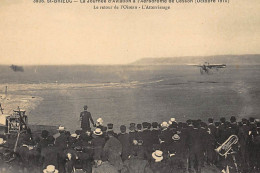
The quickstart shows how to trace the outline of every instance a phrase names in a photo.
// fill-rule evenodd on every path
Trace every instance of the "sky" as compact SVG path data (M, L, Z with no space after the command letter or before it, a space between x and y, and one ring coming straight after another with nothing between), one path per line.
M0 64L36 65L43 64L125 64L133 62L141 58L152 57L156 58L165 57L188 56L200 56L230 54L259 54L260 46L260 5L259 0L230 0L230 4L171 4L169 10L93 10L93 4L74 3L70 4L39 4L33 3L33 0L0 0Z

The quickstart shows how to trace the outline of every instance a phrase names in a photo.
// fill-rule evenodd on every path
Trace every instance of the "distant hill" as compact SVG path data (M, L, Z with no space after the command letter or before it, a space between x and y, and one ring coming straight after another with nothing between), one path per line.
M178 65L197 64L203 64L204 62L208 62L211 64L215 64L215 63L219 64L236 65L260 65L260 54L256 54L254 55L226 55L206 56L197 56L177 57L172 57L152 58L143 58L132 63L130 64L135 65Z

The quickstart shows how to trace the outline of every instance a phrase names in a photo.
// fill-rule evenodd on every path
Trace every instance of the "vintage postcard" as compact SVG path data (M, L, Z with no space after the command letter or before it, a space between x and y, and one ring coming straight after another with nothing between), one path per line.
M0 144L0 172L68 172L129 172L200 172L211 173L224 172L255 173L260 171L260 132L259 112L260 94L260 3L256 0L73 0L1 0L0 7Z

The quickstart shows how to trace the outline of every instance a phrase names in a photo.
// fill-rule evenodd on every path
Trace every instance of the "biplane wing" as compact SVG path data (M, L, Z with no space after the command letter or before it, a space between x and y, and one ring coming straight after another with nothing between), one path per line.
M227 66L224 64L209 64L211 65L206 65L206 67L211 68L225 68Z

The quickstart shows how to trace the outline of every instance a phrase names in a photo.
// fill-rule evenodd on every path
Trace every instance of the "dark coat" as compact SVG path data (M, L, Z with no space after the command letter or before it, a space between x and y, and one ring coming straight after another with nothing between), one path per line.
M61 133L59 137L56 138L55 142L55 146L57 146L57 148L61 150L65 150L67 148L68 140L67 135L66 137L65 133Z
M45 168L49 165L54 165L57 169L58 167L58 158L60 153L59 152L58 148L55 146L48 146L44 148L43 148L41 152L41 163L43 164L43 168Z
M121 132L118 136L118 140L121 142L122 146L122 159L123 161L127 159L130 154L130 147L129 138L129 134L125 133L126 134L121 134Z
M119 140L112 136L111 136L105 144L104 148L103 148L105 159L106 157L108 161L119 170L121 170L123 167L123 163L121 158L122 150L122 145Z
M94 126L94 122L92 118L91 113L87 111L84 111L80 113L81 123L81 127L85 132L85 130L89 130L91 129L90 126L90 120L91 122Z
M152 140L151 131L146 129L144 131L143 129L142 136L143 142L143 146L146 148L148 148L152 146L152 142L151 138Z
M154 173L170 173L171 171L171 169L167 163L163 161L159 162L154 162L154 161L150 163L151 167L151 168L153 172Z
M160 134L159 130L155 129L154 128L151 132L151 143L154 144L159 144L159 132Z
M135 131L131 132L129 132L129 141L130 145L133 145L133 140L137 139L136 138L136 136L137 132Z
M210 128L211 133L215 138L216 136L216 132L217 130L215 125L211 123L208 125L209 130Z
M105 144L105 139L103 137L99 136L95 136L92 141L92 143L94 150L94 157L93 155L94 160L101 160L103 152L103 148Z
M42 149L48 146L48 142L46 138L43 138L43 140L42 138L38 144L37 148L40 153Z

